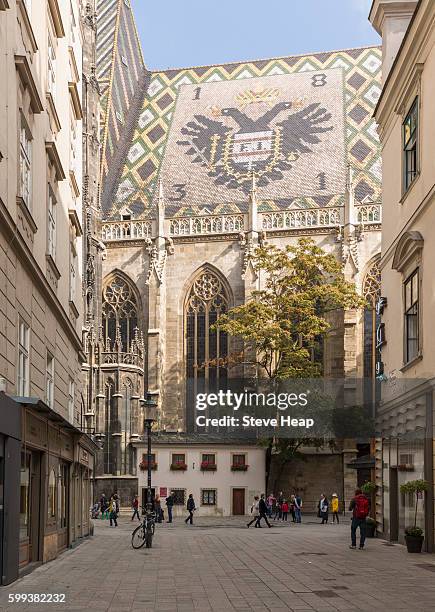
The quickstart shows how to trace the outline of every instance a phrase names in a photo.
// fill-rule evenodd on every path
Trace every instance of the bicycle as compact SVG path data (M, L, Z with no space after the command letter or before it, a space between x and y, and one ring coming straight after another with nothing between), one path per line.
M150 512L146 512L143 520L142 524L135 529L132 534L132 547L135 549L139 549L145 544L146 548L152 548L152 541L155 530L156 515L154 511Z

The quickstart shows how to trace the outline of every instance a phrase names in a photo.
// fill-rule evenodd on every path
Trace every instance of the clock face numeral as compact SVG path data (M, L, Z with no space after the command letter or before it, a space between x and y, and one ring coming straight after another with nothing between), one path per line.
M321 74L317 74L312 76L311 78L312 86L315 87L322 87L327 84L326 75L327 74L322 73Z
M186 189L186 187L187 183L178 183L172 185L172 188L175 193L178 194L178 197L170 197L169 200L175 202L179 202L183 200L187 194Z
M201 91L201 87L197 87L195 90L195 94L193 98L193 100L199 100L200 98Z
M326 173L324 172L320 172L316 177L316 178L318 181L318 190L326 190L327 188L327 180Z

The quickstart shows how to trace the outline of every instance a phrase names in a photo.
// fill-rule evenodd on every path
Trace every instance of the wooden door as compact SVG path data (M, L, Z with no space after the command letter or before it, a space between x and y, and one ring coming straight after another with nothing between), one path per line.
M233 510L232 515L245 515L245 489L241 488L233 488L233 502L232 506Z

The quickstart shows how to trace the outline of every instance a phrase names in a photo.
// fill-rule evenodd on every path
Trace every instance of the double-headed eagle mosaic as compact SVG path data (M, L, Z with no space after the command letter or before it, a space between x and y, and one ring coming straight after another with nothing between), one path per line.
M240 189L247 193L250 189L252 173L256 173L258 186L263 186L283 178L283 171L289 171L302 154L312 152L315 146L320 143L322 134L332 130L333 126L328 124L332 115L318 103L312 103L298 111L301 103L279 102L261 116L255 119L251 118L240 109L234 108L214 109L213 114L231 118L234 126L228 128L228 122L224 123L201 114L197 114L180 130L185 138L176 143L187 148L186 153L191 159L192 163L198 163L208 169L208 175L214 179L215 184L232 189Z

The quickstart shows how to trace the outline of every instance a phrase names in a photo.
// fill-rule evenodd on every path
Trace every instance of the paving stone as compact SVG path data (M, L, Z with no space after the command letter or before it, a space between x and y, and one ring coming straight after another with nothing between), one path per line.
M197 529L184 530L182 524L158 526L152 550L132 550L130 543L131 523L121 517L119 529L111 532L105 523L97 523L93 538L0 591L0 610L5 612L38 611L44 609L38 604L7 604L7 593L66 593L66 604L49 607L49 612L86 611L126 612L131 610L173 612L222 612L249 610L344 612L383 612L409 610L425 612L435 609L435 586L433 579L434 556L423 554L416 559L401 546L386 546L382 540L369 540L363 553L349 550L349 525L346 520L333 530L323 530L314 520L297 528L290 525L276 527L272 530L246 530L243 520L235 517L226 520L230 529L222 528L222 519L199 519ZM108 558L117 560L108 568L106 562Z

